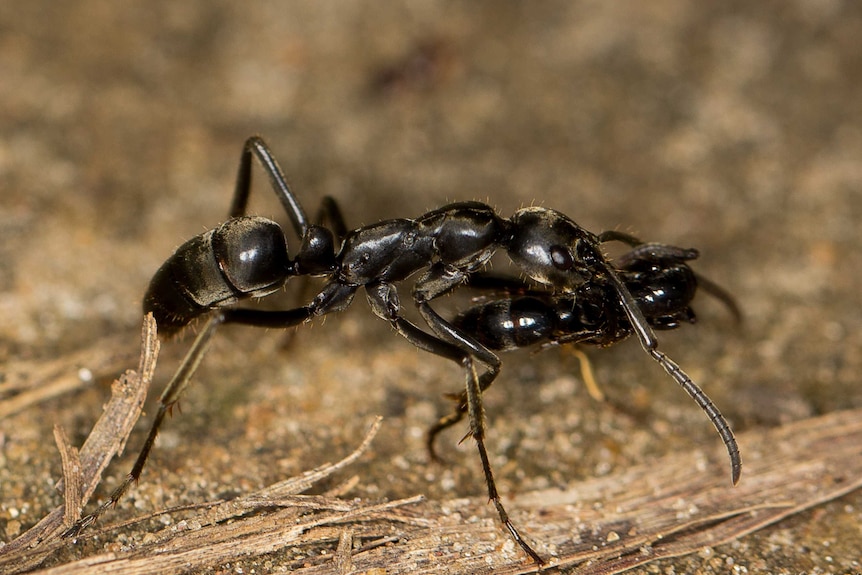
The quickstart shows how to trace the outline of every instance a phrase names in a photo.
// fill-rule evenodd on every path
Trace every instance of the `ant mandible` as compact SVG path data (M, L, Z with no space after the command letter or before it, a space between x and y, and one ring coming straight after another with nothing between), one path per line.
M144 313L152 312L162 334L172 335L203 315L210 317L160 397L158 410L145 443L127 478L95 512L81 519L63 535L73 538L116 503L141 474L164 418L182 394L198 367L217 328L226 323L285 329L348 307L361 286L373 311L416 347L461 364L465 372L464 409L480 458L489 496L510 535L536 564L544 563L512 523L498 494L486 448L482 395L500 372L501 362L497 355L464 329L442 318L429 303L463 284L480 271L496 251L502 248L519 271L531 280L560 294L572 293L581 285L606 285L644 349L704 407L712 403L657 347L658 343L651 324L615 266L602 252L602 243L622 239L616 231L597 235L583 229L561 212L539 207L522 208L508 219L498 215L490 206L477 202L454 203L412 219L392 219L348 231L333 200L323 200L320 219L328 218L333 229L311 223L266 143L256 135L245 141L228 221L182 244L154 275L143 300ZM301 241L297 255L291 260L284 232L278 224L266 218L245 215L250 192L252 160L258 159ZM319 293L306 305L286 310L264 310L234 306L240 301L263 297L281 289L291 277L320 275L329 278ZM431 334L403 317L396 284L423 270L412 288L412 298ZM737 445L726 422L714 406L707 413L722 436L731 458L734 484L738 480L740 467ZM476 363L485 370L479 375Z

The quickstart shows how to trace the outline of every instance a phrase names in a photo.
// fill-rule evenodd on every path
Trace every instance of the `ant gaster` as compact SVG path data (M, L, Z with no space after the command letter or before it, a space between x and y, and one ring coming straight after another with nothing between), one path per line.
M508 219L500 217L490 206L477 202L454 203L413 219L387 220L347 232L335 202L324 199L320 217L330 219L333 230L310 222L264 140L251 136L243 147L232 206L227 222L182 244L154 275L144 298L144 312L152 312L163 335L175 333L197 318L209 314L209 319L161 396L159 408L145 443L129 475L104 504L64 533L73 538L119 500L130 485L139 478L164 417L179 398L195 372L217 327L225 323L287 328L348 307L361 286L373 311L416 347L459 363L466 373L465 408L472 436L477 446L490 499L511 536L536 564L544 561L523 538L510 519L499 497L486 448L482 392L493 382L502 367L498 356L466 331L442 318L429 303L459 286L484 267L495 252L501 248L524 276L559 293L571 293L583 284L599 283L610 286L641 346L703 406L712 405L701 390L659 350L653 328L613 264L602 254L601 243L619 238L615 231L595 236L558 211L537 207L522 208ZM257 157L301 241L296 257L290 258L284 233L278 224L266 218L245 215L250 191L252 158ZM286 310L268 310L234 307L239 301L262 297L280 289L292 276L327 276L323 289L306 305ZM396 284L421 271L410 295L431 332L426 332L402 316ZM737 445L725 421L714 407L706 411L722 436L731 458L734 484L738 479L740 467ZM479 375L476 363L485 369Z

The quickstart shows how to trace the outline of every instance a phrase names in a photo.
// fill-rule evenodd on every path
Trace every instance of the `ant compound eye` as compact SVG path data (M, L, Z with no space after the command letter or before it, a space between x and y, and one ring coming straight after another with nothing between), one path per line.
M549 248L549 252L551 259L551 261L555 268L562 271L568 271L574 266L574 259L570 251L563 246L555 245Z

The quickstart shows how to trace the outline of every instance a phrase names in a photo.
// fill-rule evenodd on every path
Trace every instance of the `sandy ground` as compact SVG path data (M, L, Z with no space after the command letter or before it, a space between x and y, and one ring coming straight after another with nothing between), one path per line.
M702 251L697 270L732 291L745 311L745 325L737 328L722 306L705 298L698 301L699 325L660 335L662 347L704 387L739 432L767 428L837 410L862 407L862 312L859 222L862 217L862 7L838 1L696 3L664 0L640 4L592 1L531 3L373 2L30 2L0 7L0 362L46 363L98 346L136 357L142 293L154 271L179 243L225 219L242 141L251 134L265 135L309 212L325 193L338 199L352 227L391 217L414 217L454 199L486 200L504 214L531 203L560 209L590 230L617 229ZM375 500L423 493L431 499L481 495L484 488L472 445L455 446L462 430L451 431L440 442L449 466L430 465L423 447L423 431L449 408L442 394L458 388L462 377L454 366L415 350L372 316L361 296L349 311L286 335L249 328L224 329L182 404L182 415L169 420L143 481L117 517L254 489L348 453L376 413L386 418L373 452L352 468L362 479L351 495ZM491 427L489 443L505 493L560 486L696 447L721 455L713 429L692 402L631 342L590 354L610 405L597 404L585 394L574 357L554 352L506 356L503 374L485 398ZM649 566L649 573L849 573L862 571L862 495L857 491L727 545ZM59 461L50 431L57 422L79 443L100 412L118 368L71 392L0 419L0 539L9 541L58 503ZM252 211L285 221L274 196L261 184L253 197ZM156 385L165 383L187 345L166 343ZM111 486L132 461L129 454L108 473ZM298 296L291 287L278 306L290 306ZM448 314L465 301L441 302ZM144 439L141 425L130 451Z

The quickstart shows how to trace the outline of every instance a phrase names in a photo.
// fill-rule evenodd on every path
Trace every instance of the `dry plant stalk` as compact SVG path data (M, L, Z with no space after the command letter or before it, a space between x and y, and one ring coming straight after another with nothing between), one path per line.
M736 489L727 485L718 462L705 462L701 453L675 454L655 464L639 466L625 472L576 484L566 490L547 490L521 495L513 506L518 520L554 568L577 569L578 573L616 574L660 558L679 556L730 541L813 506L862 487L862 464L857 451L862 438L862 409L831 414L767 431L741 434L748 461L744 480ZM96 554L43 572L51 574L89 573L96 569L125 575L204 572L218 565L273 555L273 559L296 574L369 573L485 574L514 575L538 572L505 535L484 498L432 502L414 498L376 505L328 496L305 496L296 494L311 482L345 466L362 452L366 443L340 463L323 467L231 501L211 502L203 511L148 536L148 541L126 552Z
M746 472L740 485L732 488L719 470L721 465L698 452L674 454L658 462L572 485L569 489L536 491L509 500L514 517L539 551L549 560L551 571L574 569L579 573L619 573L657 559L684 555L729 541L862 486L862 459L857 456L862 440L862 410L838 412L773 429L742 434L739 439L746 456ZM184 518L147 536L146 541L127 551L94 554L40 572L52 574L90 573L96 570L121 574L201 573L220 565L272 555L272 561L302 575L365 573L489 574L514 575L538 571L503 532L485 498L427 501L417 497L380 504L339 498L353 483L325 495L300 495L314 483L351 464L366 450L380 422L375 423L362 445L345 458L230 501L220 501L164 511ZM35 527L0 550L0 570L14 574L35 568L53 549L68 543L55 540L60 529L81 511L111 454L120 449L140 409L158 349L153 334L142 355L140 376L130 371L114 387L114 398L77 458L60 429L55 433L62 457L67 498L77 491L81 497L54 511ZM124 409L112 412L115 403ZM116 527L96 532L103 535ZM128 523L150 519L154 514Z
M54 509L33 527L0 549L0 571L13 564L18 571L37 565L61 543L58 539L60 533L80 516L80 511L92 495L100 482L102 474L115 454L122 452L129 435L141 413L154 372L159 350L159 344L155 322L150 313L145 317L142 330L142 348L138 371L128 370L112 384L112 397L79 452L69 445L65 432L60 428L55 428L55 436L63 463L63 479L60 484L66 496L65 505Z

